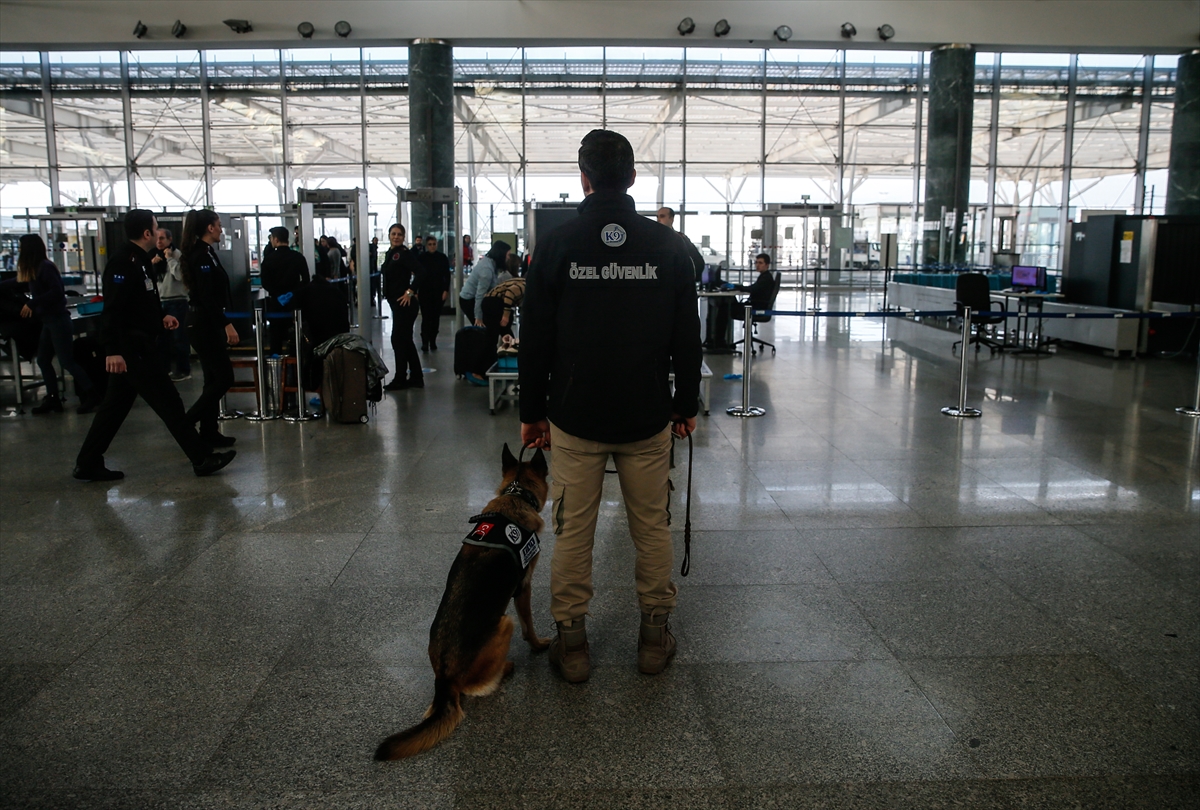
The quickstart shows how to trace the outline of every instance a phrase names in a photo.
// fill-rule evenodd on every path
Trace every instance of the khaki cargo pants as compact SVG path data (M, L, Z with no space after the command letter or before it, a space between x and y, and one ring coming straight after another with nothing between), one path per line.
M631 534L636 550L635 578L641 610L656 615L674 610L677 589L671 578L673 563L672 539L668 523L671 434L669 427L647 440L622 444L607 444L581 439L564 432L551 424L551 465L553 508L551 524L557 536L551 566L551 612L556 622L569 621L587 614L592 592L592 553L607 459L613 457L624 500Z

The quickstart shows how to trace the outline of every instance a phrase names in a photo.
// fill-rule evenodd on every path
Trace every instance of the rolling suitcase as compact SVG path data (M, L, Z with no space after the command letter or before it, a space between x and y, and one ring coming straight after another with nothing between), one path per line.
M455 335L454 348L454 372L456 376L462 376L469 372L479 375L485 374L495 357L495 347L490 345L487 330L481 327L468 326L459 330Z
M332 350L325 358L321 391L326 411L333 420L342 423L368 423L368 400L367 396L368 382L366 359L362 354L339 347Z

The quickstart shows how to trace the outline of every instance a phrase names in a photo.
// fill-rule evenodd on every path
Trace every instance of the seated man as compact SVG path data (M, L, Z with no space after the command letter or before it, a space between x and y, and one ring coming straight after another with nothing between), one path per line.
M757 313L770 308L775 288L775 281L771 269L771 257L765 253L759 253L755 259L755 269L760 273L752 285L737 285L734 289L749 293L748 299L742 303L734 317L740 319L744 318L744 304L749 303Z

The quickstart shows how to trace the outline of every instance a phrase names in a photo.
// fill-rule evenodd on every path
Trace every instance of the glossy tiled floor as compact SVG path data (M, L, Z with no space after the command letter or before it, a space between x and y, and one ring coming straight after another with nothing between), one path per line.
M431 696L426 632L466 523L498 479L500 446L519 437L513 409L489 417L483 391L453 380L448 338L423 391L389 395L368 426L227 423L240 455L222 475L198 480L146 406L136 407L108 459L128 477L114 486L74 484L68 473L88 420L74 415L0 421L0 805L7 807L535 808L690 807L1195 807L1200 800L1200 425L1172 412L1191 397L1195 365L1161 360L1117 361L1076 351L1041 360L973 358L970 403L984 409L982 419L959 423L939 414L957 395L951 333L911 323L778 321L761 330L780 350L755 362L751 402L769 411L761 420L737 421L722 411L740 396L728 356L707 359L715 372L713 416L702 420L695 447L693 572L680 586L677 663L656 680L636 673L632 553L615 484L602 505L591 628L594 674L586 686L566 686L516 642L516 673L497 695L468 703L468 719L444 745L407 763L377 764L370 759L378 739L417 720ZM536 622L548 634L547 557L536 578Z

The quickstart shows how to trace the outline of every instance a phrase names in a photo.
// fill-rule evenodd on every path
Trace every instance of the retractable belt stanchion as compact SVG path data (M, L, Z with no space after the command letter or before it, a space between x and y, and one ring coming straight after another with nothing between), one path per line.
M963 316L962 346L960 364L959 395L957 407L948 406L941 409L941 413L948 416L963 418L975 418L981 416L981 411L974 408L967 408L966 403L967 373L967 358L969 353L971 317L972 312L970 307L963 307Z
M753 306L746 304L744 311L744 337L746 344L743 348L742 399L742 406L734 406L727 409L727 415L743 418L750 418L765 415L765 409L749 405L749 395L751 360L751 352L744 350L752 347Z
M292 416L284 416L285 422L296 423L310 421L316 418L308 412L305 399L305 391L303 381L303 346L302 315L300 310L296 309L293 313L294 325L294 347L296 382L296 414Z
M1191 406L1180 407L1175 409L1179 414L1191 417L1200 417L1200 352L1198 352L1198 363L1195 395Z
M258 409L256 413L244 415L248 421L265 421L278 418L278 415L267 415L265 392L264 389L266 374L263 337L264 325L263 312L261 308L254 308L256 353L256 394Z
M227 397L223 394L220 404L220 410L218 416L218 421L226 421L241 418L246 415L242 412L237 410L229 411L227 404Z

